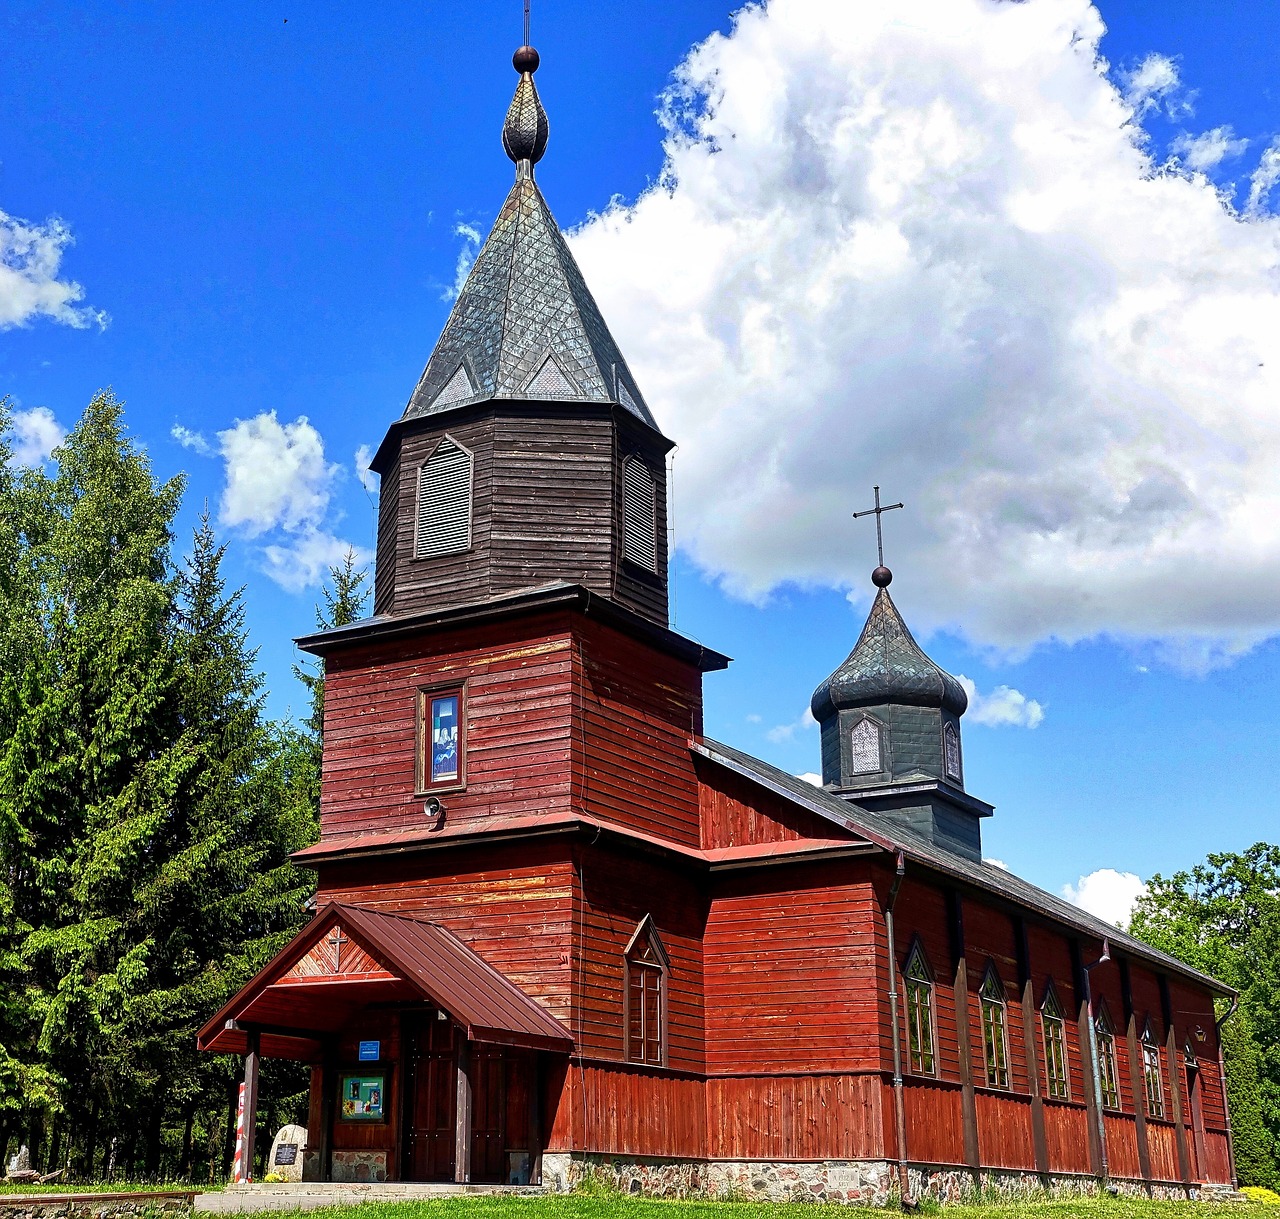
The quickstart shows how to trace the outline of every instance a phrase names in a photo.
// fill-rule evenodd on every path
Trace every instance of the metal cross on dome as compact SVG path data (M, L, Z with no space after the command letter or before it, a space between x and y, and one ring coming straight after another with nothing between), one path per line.
M881 517L886 512L904 507L903 502L882 506L880 500L880 489L877 484L874 488L875 506L871 509L856 512L852 514L854 520L874 514L876 524L878 563L877 572L887 571L884 565Z
M343 934L340 926L336 928L326 942L333 948L333 973L341 972L340 957L342 946L350 942Z

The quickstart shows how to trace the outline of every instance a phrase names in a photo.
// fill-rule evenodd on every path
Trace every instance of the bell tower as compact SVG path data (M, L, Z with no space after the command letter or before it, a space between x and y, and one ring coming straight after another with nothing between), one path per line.
M391 426L370 467L382 476L375 585L375 614L396 617L492 599L553 582L577 584L665 628L668 618L666 456L674 445L661 434L535 181L534 172L546 149L550 125L533 79L540 60L532 46L521 46L512 61L520 77L503 127L502 146L515 167L515 179L401 418Z

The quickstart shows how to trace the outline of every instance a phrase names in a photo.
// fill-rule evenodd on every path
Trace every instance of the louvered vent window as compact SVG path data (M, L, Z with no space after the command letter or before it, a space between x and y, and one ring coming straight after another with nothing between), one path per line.
M446 436L419 471L414 554L418 559L465 551L471 546L472 454Z
M657 573L657 528L656 489L653 475L641 460L633 458L624 463L623 478L623 506L624 554L627 559L649 571Z
M850 758L852 774L865 774L878 772L883 769L881 757L881 735L879 727L872 719L863 718L853 728L850 735Z

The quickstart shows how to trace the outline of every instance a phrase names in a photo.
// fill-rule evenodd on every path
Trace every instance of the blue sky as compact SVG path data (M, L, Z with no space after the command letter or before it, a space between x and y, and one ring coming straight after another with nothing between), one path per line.
M1005 382L999 328L966 324L965 375L934 385L939 347L917 366L894 355L931 330L944 288L930 278L895 288L905 322L850 338L830 368L821 361L840 343L838 314L814 312L825 345L784 374L791 393L739 398L672 318L647 318L636 284L678 303L701 275L698 301L758 290L692 258L655 259L644 243L672 230L665 200L592 222L613 200L630 207L673 165L696 223L758 234L784 229L788 197L807 205L821 192L801 165L755 214L750 189L696 195L694 153L668 160L655 110L692 46L734 28L724 5L535 1L533 27L553 136L538 179L562 227L575 229L584 268L667 431L676 441L676 627L737 658L707 683L707 731L797 773L817 769L817 733L800 719L813 689L851 648L861 624L875 538L845 516L868 503L873 480L909 506L885 521L895 595L938 663L973 680L997 727L965 720L967 786L997 806L985 851L1050 890L1106 867L1146 877L1277 834L1270 774L1279 759L1273 691L1280 676L1280 608L1265 538L1266 486L1229 447L1265 451L1274 395L1241 419L1207 420L1131 353L1116 358L1125 376L1095 386L1084 372L1011 395L1042 420L1075 394L1124 404L1024 442L1050 451L1023 480L1050 489L1033 502L992 486L991 454L903 462L911 437L977 402L966 431L1019 429L1013 416L984 414ZM486 230L511 181L497 135L515 80L509 61L521 29L516 0L478 5L74 5L13 0L0 15L0 211L43 238L60 263L24 272L45 305L12 308L0 338L0 393L67 428L98 386L113 385L159 476L188 473L183 538L207 499L230 541L229 579L246 584L249 619L276 715L302 707L290 638L312 626L317 592L298 553L372 541L373 504L355 462L401 411L445 319L468 229ZM1006 310L1028 293L1024 345L1060 308L994 253L1003 214L1038 238L1049 221L1023 219L1021 198L1053 212L1053 178L1096 174L1098 225L1172 230L1179 245L1223 246L1241 265L1231 300L1249 298L1250 248L1274 213L1263 191L1250 224L1206 216L1206 185L1231 192L1237 218L1279 129L1280 6L1104 1L1100 50L1156 164L1180 157L1182 193L1131 208L1108 203L1107 185L1129 171L1119 145L1088 139L1105 99L1056 82L1052 24L1009 31L977 0L953 6L973 27L940 28L926 4L828 4L867 59L850 85L804 39L819 0L795 0L694 60L684 78L726 82L718 122L738 124L720 166L754 184L882 87L888 112L933 89L972 125L1002 132L1009 97L1043 85L1035 117L1081 147L1083 172L1046 168L1009 153L1008 176L1027 175L974 234L949 213L920 220L944 241L973 241ZM1177 539L1071 517L1091 482L1051 451L1104 419L1108 435L1159 433L1167 462L1139 488L1164 513L1184 495L1220 505L1221 547L1210 516L1178 518ZM840 395L822 379L866 349L858 376L881 366L875 446L828 429ZM1139 275L1083 222L1055 229L1062 271L1109 259L1103 281ZM1183 315L1221 315L1221 301L1194 295L1205 269L1152 266L1152 292L1179 295ZM1218 359L1233 335L1178 376L1209 401L1245 395ZM824 265L824 249L802 250L808 220L762 261L784 301L786 268ZM790 475L781 497L726 481L717 459L740 465L750 457ZM227 500L229 462L261 459L283 444L300 470L240 470L242 495ZM904 28L921 78L876 83ZM777 81L789 73L796 120L763 130ZM1191 417L1200 430L1185 450L1226 454L1194 470L1168 439ZM1054 525L987 533L985 522L1038 517L1053 502ZM1074 22L1087 5L1034 0L1027 7ZM764 333L795 347L813 337L774 322ZM822 90L852 92L832 109L803 111ZM907 184L884 207L920 208ZM980 75L965 39L991 49ZM50 238L51 217L65 223L74 244ZM916 417L931 394L945 415Z

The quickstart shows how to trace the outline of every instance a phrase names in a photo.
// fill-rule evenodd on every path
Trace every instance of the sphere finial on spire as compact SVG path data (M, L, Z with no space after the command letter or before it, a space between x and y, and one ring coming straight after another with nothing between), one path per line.
M524 23L524 42L513 55L513 67L521 75L504 124L502 140L504 149L508 156L517 166L517 177L526 172L531 174L532 168L541 158L545 150L549 133L549 124L533 81L533 74L539 66L540 56L529 40L529 0L525 0Z

